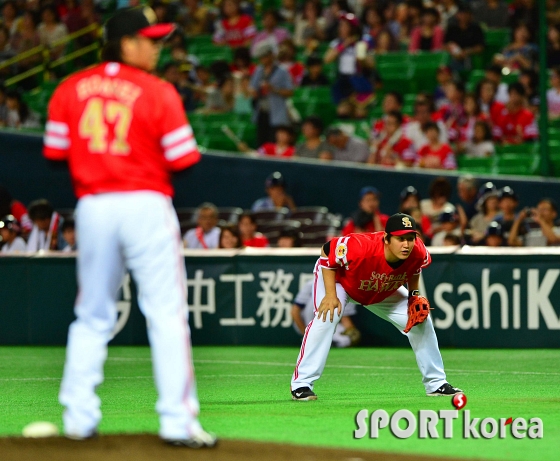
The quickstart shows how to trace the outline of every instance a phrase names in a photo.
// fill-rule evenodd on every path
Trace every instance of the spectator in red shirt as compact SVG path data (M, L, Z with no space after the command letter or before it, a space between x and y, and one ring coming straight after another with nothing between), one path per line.
M251 17L241 12L238 0L224 0L221 7L223 19L219 21L218 25L213 37L214 44L223 45L227 45L233 48L241 46L250 46L252 40L256 34L257 30Z
M497 117L496 123L493 129L493 134L496 140L501 141L505 144L520 144L524 142L535 141L538 137L538 129L536 124L534 115L526 106L526 98L525 89L520 82L515 82L509 85L509 101L506 106Z
M380 202L380 194L377 188L370 186L366 186L361 189L360 193L359 210L352 215L355 216L362 212L366 212L370 214L371 218L368 224L362 227L362 231L369 232L375 232L384 229L389 216L380 212L379 208ZM356 226L353 218L351 218L341 231L343 236L356 232Z
M440 127L434 122L429 122L424 125L424 131L429 143L418 150L417 166L422 168L441 169L453 170L457 168L455 156L450 146L446 143L441 143L439 138L440 136Z
M239 217L238 226L243 246L248 247L269 247L269 242L267 237L257 231L257 224L253 214L249 212L245 212Z
M295 154L294 137L294 133L291 127L287 126L277 126L275 133L275 143L264 143L258 150L259 154L267 156L280 157L291 157Z
M234 50L233 55L233 62L230 67L230 71L235 75L234 73L239 73L245 76L251 76L256 68L256 64L252 62L250 51L248 47L239 47Z
M27 209L24 204L14 199L6 188L0 185L0 216L13 215L20 224L23 235L27 235L32 230L33 224L28 214Z
M394 166L399 165L412 166L415 160L416 154L414 147L411 141L405 137L402 129L403 117L401 113L397 111L392 111L387 114L385 121L385 135L377 145L377 149L369 158L368 163L373 163L388 166Z
M409 47L409 51L437 51L443 49L444 39L444 30L439 24L440 20L438 11L434 8L425 8L422 13L421 18L421 24L413 29L411 35Z

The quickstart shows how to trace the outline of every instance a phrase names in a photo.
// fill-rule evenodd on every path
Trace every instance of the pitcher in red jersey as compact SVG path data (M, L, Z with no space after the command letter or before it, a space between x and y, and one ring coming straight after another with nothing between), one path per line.
M59 85L50 101L44 143L44 156L51 160L67 161L77 197L76 220L79 245L78 266L79 293L75 306L76 319L70 327L65 368L59 398L65 408L63 419L65 436L79 440L94 437L101 419L100 400L94 391L103 380L103 365L107 355L107 343L113 336L117 317L116 298L126 270L130 270L139 288L139 306L148 321L148 330L159 397L156 408L160 416L160 437L169 444L194 448L215 446L217 438L203 430L198 419L199 406L193 370L186 296L186 280L179 223L171 202L172 194L171 173L188 167L201 160L192 129L185 116L180 97L172 85L150 74L158 60L162 39L174 30L173 24L158 23L154 10L138 7L119 10L106 24L103 63L73 74Z
M292 400L316 400L317 396L313 391L314 383L322 374L330 348L333 334L345 308L348 303L360 304L378 316L390 322L398 329L407 336L415 354L427 396L453 395L462 391L447 382L442 360L431 318L414 327L407 334L403 332L408 320L408 300L410 296L418 295L421 270L431 264L431 257L423 243L417 236L416 223L412 217L401 212L389 218L383 232L352 234L332 240L323 246L322 253L315 267L314 301L315 305L315 316L306 329L291 383Z

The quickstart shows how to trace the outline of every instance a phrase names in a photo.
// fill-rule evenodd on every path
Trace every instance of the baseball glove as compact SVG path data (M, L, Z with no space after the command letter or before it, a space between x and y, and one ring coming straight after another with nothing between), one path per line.
M361 335L360 331L356 328L352 327L347 329L341 334L348 336L350 338L351 342L350 346L354 346L358 345L361 339Z
M408 333L414 326L424 322L428 316L431 308L429 302L426 297L420 296L411 296L408 300L408 322L403 332Z

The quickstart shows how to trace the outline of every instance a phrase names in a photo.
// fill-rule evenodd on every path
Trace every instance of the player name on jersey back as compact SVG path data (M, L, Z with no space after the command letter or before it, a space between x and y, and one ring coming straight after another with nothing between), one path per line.
M113 98L119 100L128 106L132 107L135 102L142 93L142 88L135 84L127 80L116 78L105 77L100 75L94 75L80 79L76 85L77 96L80 101L84 100L93 96L100 96L104 98Z

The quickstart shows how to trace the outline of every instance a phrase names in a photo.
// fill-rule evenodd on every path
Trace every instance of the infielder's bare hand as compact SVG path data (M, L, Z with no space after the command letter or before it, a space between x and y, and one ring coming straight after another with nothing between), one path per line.
M326 295L323 299L320 304L317 313L317 318L321 319L322 316L324 322L326 322L328 313L330 312L330 322L332 323L334 319L334 312L337 308L339 317L342 313L342 305L340 301L336 296L337 295L331 296Z

